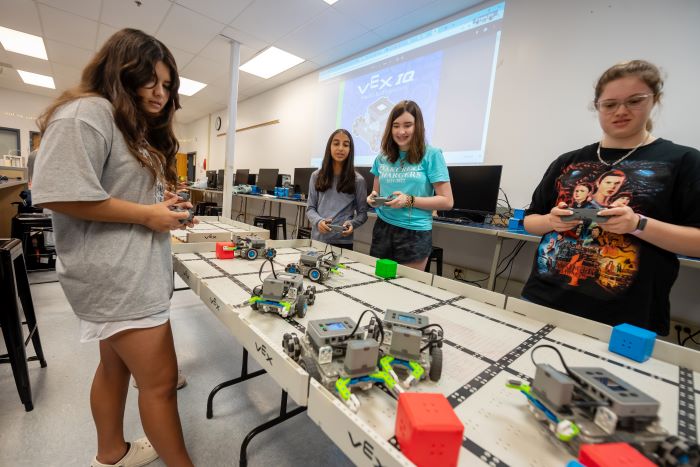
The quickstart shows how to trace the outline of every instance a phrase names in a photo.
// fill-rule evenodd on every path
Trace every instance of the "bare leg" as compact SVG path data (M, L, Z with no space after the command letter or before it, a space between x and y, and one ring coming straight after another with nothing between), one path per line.
M97 460L104 464L114 464L127 453L127 446L123 434L123 420L130 372L116 353L104 341L100 341L100 361L94 377L90 395L91 409L97 432L98 445Z
M428 260L428 256L424 258L419 260L411 261L413 262L401 263L401 264L405 266L424 271Z
M128 330L106 339L132 373L139 387L139 407L142 424L147 437L165 464L170 467L189 466L193 465L185 446L177 405L176 385L178 376L177 362L170 322L154 328Z

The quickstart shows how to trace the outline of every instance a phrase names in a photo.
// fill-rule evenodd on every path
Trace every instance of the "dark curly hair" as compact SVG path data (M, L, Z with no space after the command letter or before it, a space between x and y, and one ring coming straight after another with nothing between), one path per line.
M177 179L175 165L176 155L179 145L172 128L175 111L180 108L178 93L179 79L174 57L164 44L155 38L139 30L126 28L117 32L109 38L83 71L80 84L74 88L66 91L38 118L38 125L43 135L56 110L61 106L78 98L92 96L100 96L110 101L114 108L114 120L122 134L131 153L147 169L152 173L155 181L158 177L156 170L140 150L145 149L160 162L167 183L175 186ZM153 81L156 75L155 66L160 60L170 71L171 83L169 89L170 95L161 112L156 116L151 116L142 111L137 89Z

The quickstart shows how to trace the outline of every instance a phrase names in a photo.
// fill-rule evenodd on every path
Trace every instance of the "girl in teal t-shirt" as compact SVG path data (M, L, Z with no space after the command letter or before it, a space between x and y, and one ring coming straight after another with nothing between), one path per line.
M450 210L454 204L447 167L441 150L426 145L424 125L421 110L414 101L402 101L393 108L388 118L382 141L382 152L375 160L371 171L375 176L373 190L367 199L369 205L376 208L378 218L374 227L370 254L375 257L394 260L407 266L423 270L432 249L432 210ZM393 198L381 206L374 200L379 196Z

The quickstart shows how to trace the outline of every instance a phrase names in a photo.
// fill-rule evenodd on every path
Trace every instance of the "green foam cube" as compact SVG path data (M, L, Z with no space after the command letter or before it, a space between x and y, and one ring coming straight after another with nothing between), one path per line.
M396 278L397 266L397 262L387 259L377 259L375 267L375 275L386 279Z

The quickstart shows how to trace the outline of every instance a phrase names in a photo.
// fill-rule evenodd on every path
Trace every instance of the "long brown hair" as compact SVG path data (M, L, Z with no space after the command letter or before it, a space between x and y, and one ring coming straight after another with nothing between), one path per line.
M606 85L612 81L622 78L630 76L636 77L645 83L652 91L654 95L654 103L659 103L662 94L662 90L664 83L661 73L657 66L645 60L631 60L614 65L606 70L599 78L595 87L594 103L597 103ZM648 119L646 123L646 130L651 132L653 125L651 119Z
M61 106L78 98L90 96L100 96L110 101L114 108L114 121L123 135L130 152L157 179L158 175L150 160L139 151L144 148L160 162L167 182L174 185L177 180L175 168L175 160L179 145L172 128L175 111L180 108L178 93L179 81L176 63L171 53L164 44L155 38L139 30L133 29L122 29L109 38L83 71L80 84L74 88L66 91L38 118L38 125L43 135L56 110ZM141 110L139 97L137 93L138 88L152 82L155 76L155 66L160 60L168 67L171 76L170 95L162 110L158 116L150 116Z
M419 107L415 102L408 100L404 100L395 105L388 117L384 133L382 138L381 147L382 152L387 158L390 163L395 163L399 157L399 148L393 138L392 131L393 122L405 112L407 112L413 116L415 120L414 125L414 130L406 156L408 163L413 164L420 163L424 155L426 147L425 136L425 128L422 113Z
M349 194L355 194L355 183L356 177L354 165L354 142L350 133L344 129L336 129L330 136L327 142L325 153L321 168L317 177L315 187L317 191L324 192L332 186L334 177L333 168L333 160L331 154L331 147L333 139L337 134L341 133L347 136L350 144L348 157L345 159L343 167L336 189L336 191Z

